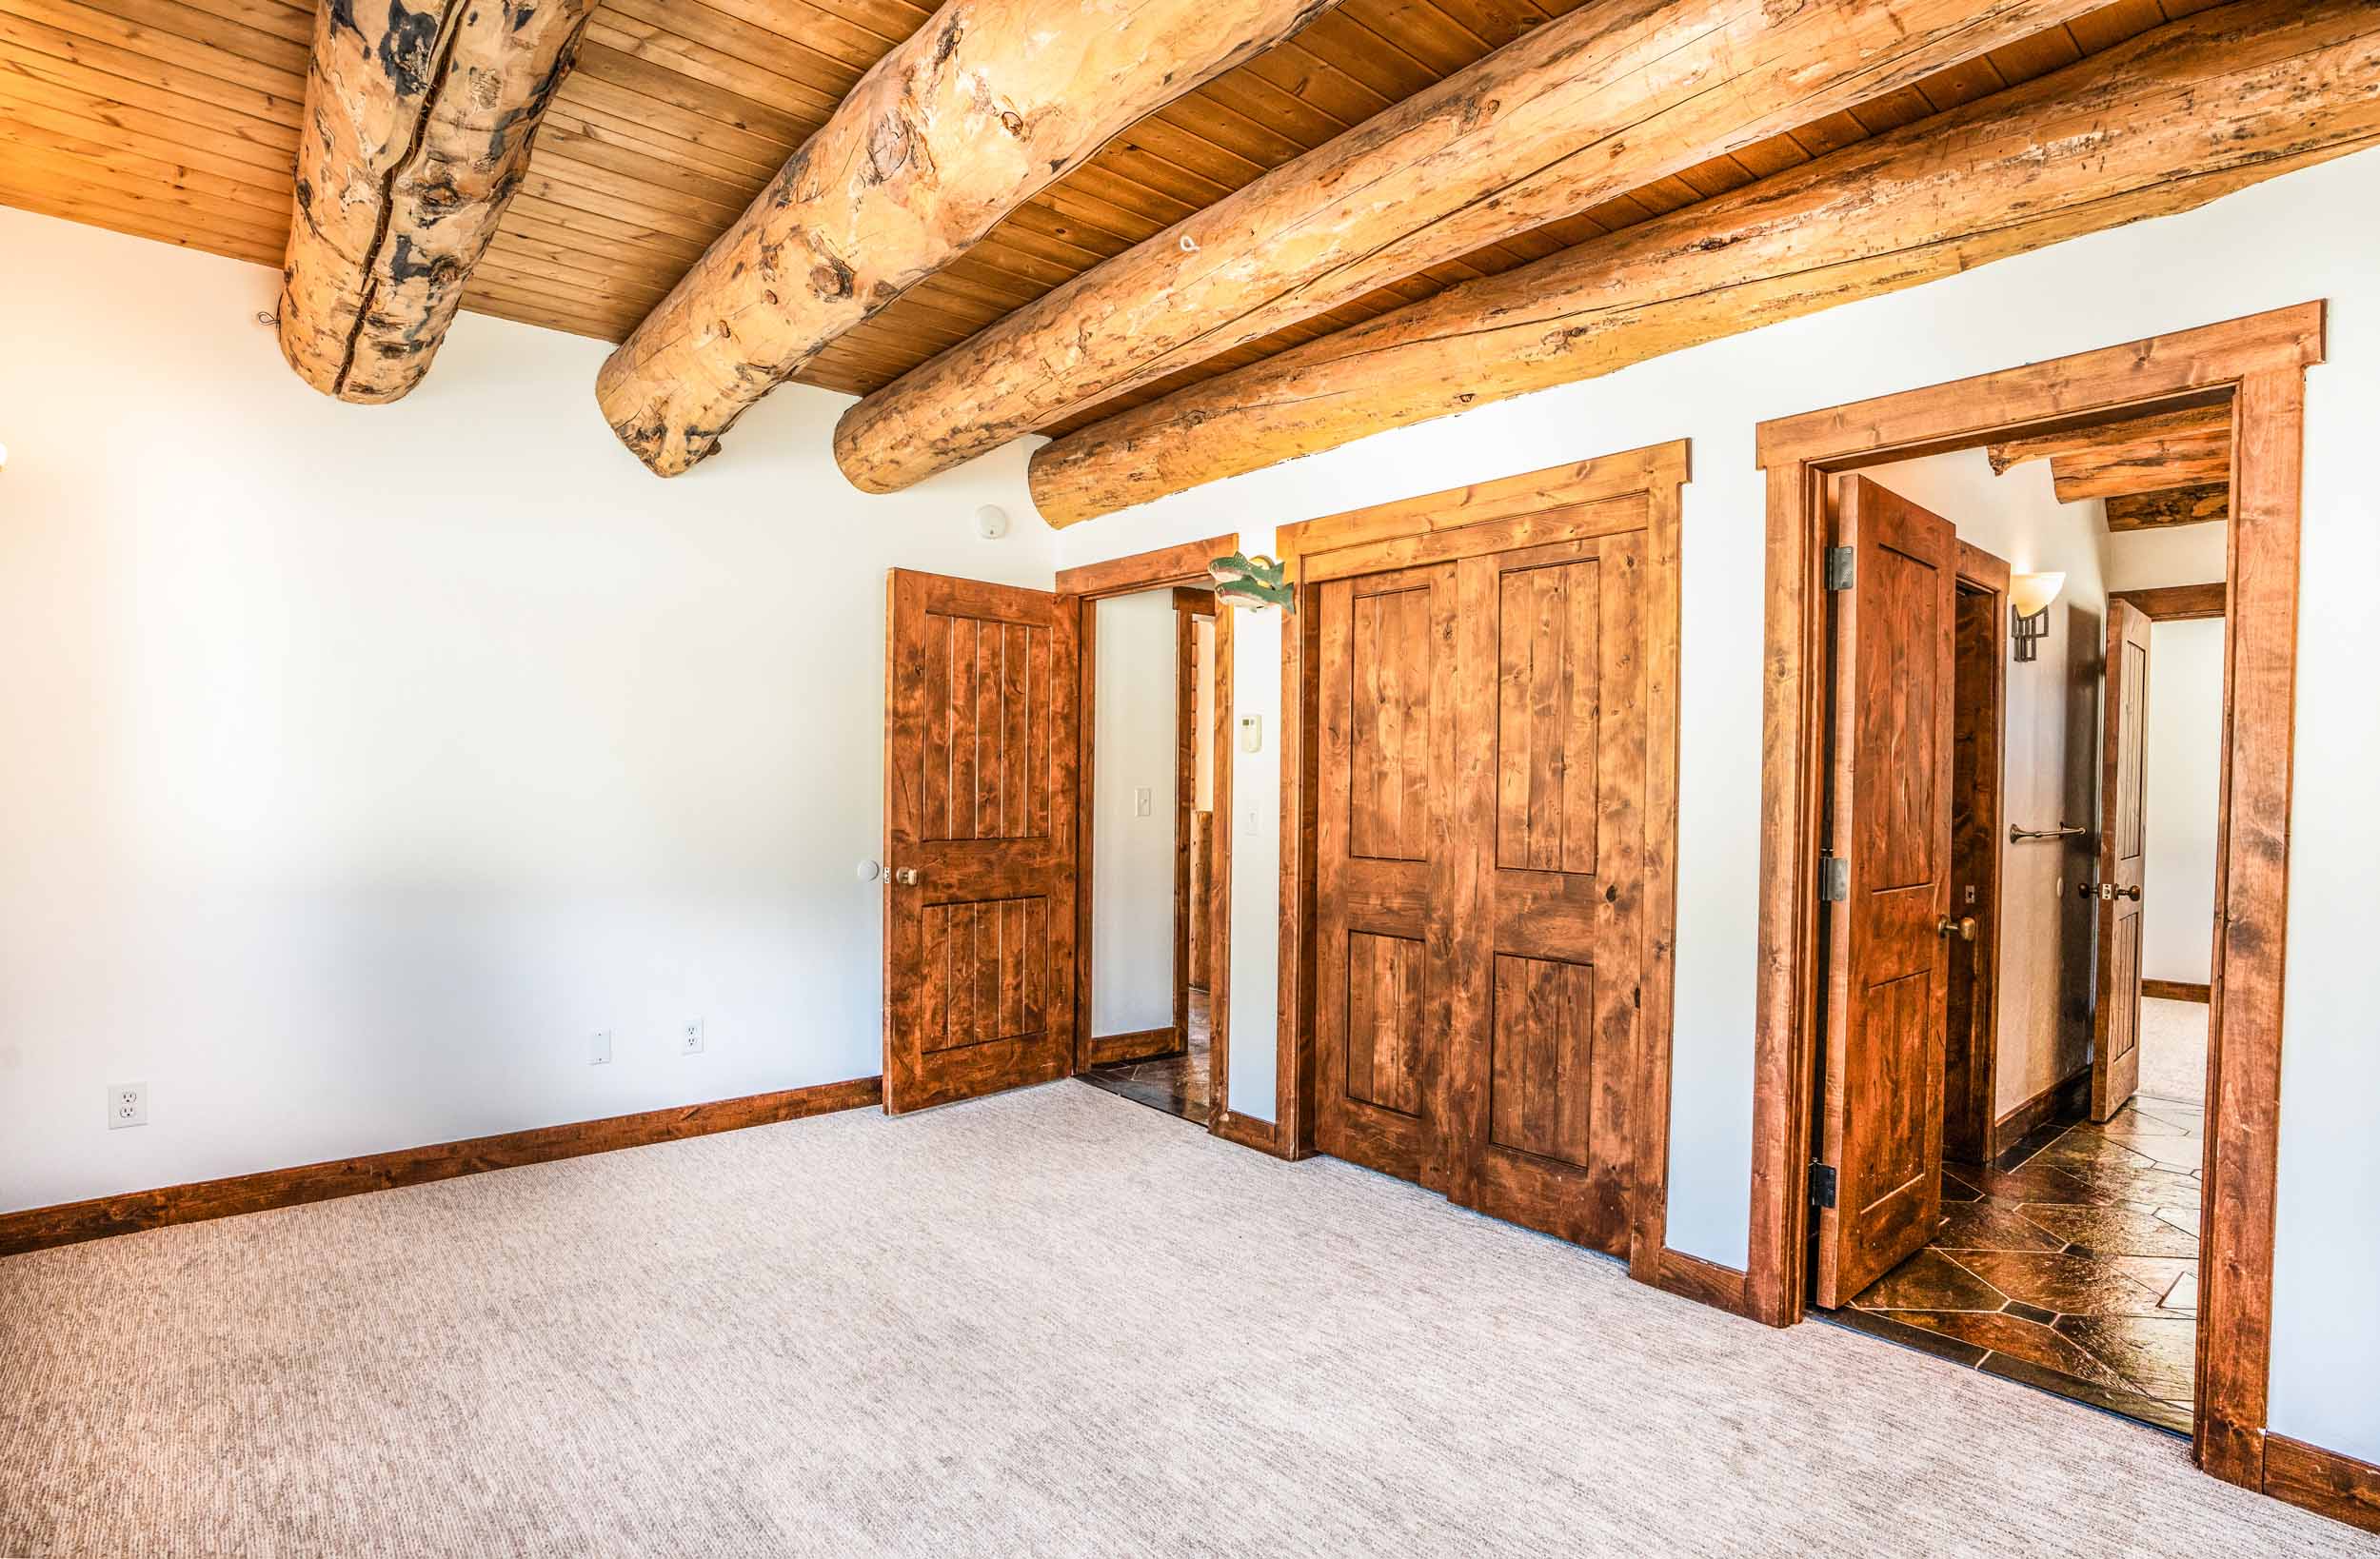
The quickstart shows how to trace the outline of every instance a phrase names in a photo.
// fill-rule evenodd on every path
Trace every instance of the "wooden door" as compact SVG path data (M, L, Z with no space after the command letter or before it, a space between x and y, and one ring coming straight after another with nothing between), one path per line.
M894 569L889 584L885 829L884 1109L896 1114L1061 1076L1070 1073L1074 1042L1077 630L1073 613L1048 593Z
M1939 1223L1947 984L1952 907L1952 766L1954 698L1953 652L1955 539L1951 523L1859 476L1846 476L1833 489L1835 544L1851 551L1851 587L1833 590L1835 661L1830 850L1849 878L1844 893L1829 902L1822 1154L1834 1173L1833 1206L1819 1198L1816 1303L1839 1306L1926 1243Z
M1457 580L1453 565L1438 564L1326 582L1319 592L1319 629L1317 820L1316 1034L1319 1095L1314 1135L1319 1151L1425 1184L1441 1185L1438 1098L1448 1018L1449 813L1455 776L1454 631Z
M2092 1119L2105 1122L2133 1095L2139 1080L2143 867L2145 857L2145 741L2150 666L2151 620L2130 602L2111 601L2105 674L2102 825L2099 832L2096 989L2092 1090Z
M1634 529L1465 559L1458 565L1458 715L1460 866L1452 948L1456 984L1447 1096L1449 1194L1462 1205L1618 1254L1629 1249L1643 997L1648 759L1648 572L1644 504L1640 501L1604 507Z

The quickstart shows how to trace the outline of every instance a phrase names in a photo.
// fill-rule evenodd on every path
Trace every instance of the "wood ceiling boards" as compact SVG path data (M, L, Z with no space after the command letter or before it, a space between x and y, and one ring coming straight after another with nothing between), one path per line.
M466 295L466 309L617 342L628 332L879 58L926 19L932 8L902 0L604 0L539 134L526 177ZM0 0L0 202L277 267L283 260L314 7L287 0ZM1144 120L1012 214L972 251L831 345L799 379L852 394L872 391L1001 316L1560 13L1576 0L1346 0L1296 36ZM1059 432L1478 276L1499 272L2073 62L2214 0L2124 0L1928 81L1424 272L1069 419Z

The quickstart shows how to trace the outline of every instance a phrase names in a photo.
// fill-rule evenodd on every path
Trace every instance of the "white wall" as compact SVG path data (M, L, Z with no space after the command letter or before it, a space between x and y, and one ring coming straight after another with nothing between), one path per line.
M2330 299L2330 364L2310 373L2298 729L2321 734L2297 753L2271 1411L2275 1430L2370 1459L2380 1459L2380 1330L2369 1326L2369 1294L2380 1290L2380 1134L2369 1131L2370 1101L2380 1096L2380 960L2370 957L2364 905L2380 871L2380 811L2369 806L2369 775L2380 769L2380 708L2369 680L2380 657L2380 621L2366 609L2380 569L2380 507L2370 495L2369 435L2380 404L2380 152L2369 151L2262 184L2192 213L2121 227L1899 293L1732 338L1590 381L1378 437L1068 529L1058 538L1061 562L1073 564L1238 528L1251 553L1267 549L1274 524L1690 435L1696 474L1683 502L1679 925L1668 1238L1679 1250L1739 1268L1746 1259L1752 1111L1764 494L1753 445L1757 422L2304 302ZM1264 719L1266 751L1236 760L1232 1109L1271 1115L1277 850L1278 619L1240 619L1239 711Z
M892 500L857 495L832 466L828 437L845 398L787 386L744 419L720 458L674 482L649 477L605 429L591 398L603 344L466 314L422 390L387 408L340 405L301 384L250 316L274 305L275 271L0 208L0 1210L867 1075L880 1071L881 888L854 871L881 850L884 569L891 564L1048 587L1053 545L1022 494L1020 448ZM101 1095L115 1080L152 1086L150 1125L105 1131ZM1024 517L1004 542L976 540L972 512L988 500ZM677 1023L704 1018L706 1052L674 1055ZM590 1067L588 1036L608 1027L617 1059Z
M2152 623L2147 730L2145 817L2147 852L2143 879L2143 977L2148 978L2207 984L2211 952L2220 750L2223 722L2224 622L2223 619Z
M1169 588L1096 602L1094 642L1097 666L1093 823L1092 1033L1097 1036L1138 1033L1173 1023L1173 913L1177 740L1176 617ZM1140 790L1149 792L1149 812L1140 816L1136 803Z
M2210 523L2168 528L2116 533L2105 538L2107 588L2112 591L2221 582L2227 578L2228 525Z
M1879 467L1864 474L1953 523L1961 539L2007 562L2013 574L2058 572L2066 576L2033 661L2006 662L2001 751L2004 823L2037 829L2094 823L2101 730L2100 668L2104 659L2106 593L2101 582L2103 505L2097 499L2065 505L2056 500L2047 462L2029 462L1996 477L1983 449L1971 449ZM2089 1060L2094 951L2092 917L2068 889L2092 870L2092 840L2010 842L2004 832L1999 839L2000 931L1996 967L1994 1117L1999 1119L2069 1076Z

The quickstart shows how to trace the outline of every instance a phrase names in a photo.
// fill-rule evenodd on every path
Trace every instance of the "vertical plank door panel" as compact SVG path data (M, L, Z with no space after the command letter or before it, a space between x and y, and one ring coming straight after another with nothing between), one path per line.
M1073 709L1079 666L1073 618L1051 594L895 569L889 582L885 828L885 1110L896 1114L1064 1076L1071 1068L1074 1036L1076 745Z
M1453 626L1457 580L1452 565L1441 564L1326 582L1319 596L1316 948L1317 1148L1325 1153L1425 1184L1440 1184L1438 1086L1446 1031L1447 806L1454 788Z

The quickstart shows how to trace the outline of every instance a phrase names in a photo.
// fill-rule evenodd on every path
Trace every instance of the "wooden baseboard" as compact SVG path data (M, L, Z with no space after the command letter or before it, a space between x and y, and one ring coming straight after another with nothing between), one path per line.
M2163 980L2159 979L2143 979L2142 984L2142 996L2151 998L2188 1001L2204 1004L2211 1002L2211 988L2208 983Z
M2073 1073L2033 1096L1995 1121L1992 1136L1992 1153L1995 1159L2033 1132L2076 1108L2070 1095L2079 1093L2087 1095L2090 1085L2090 1067L2088 1061Z
M1747 1273L1662 1245L1653 1253L1649 1261L1631 1261L1631 1275L1661 1291L1751 1319Z
M882 1077L870 1077L506 1134L116 1195L0 1214L0 1256L146 1230L302 1204L499 1170L877 1105L883 1098Z
M1084 1046L1085 1066L1103 1066L1179 1053L1186 1047L1180 1029L1170 1026L1095 1037Z
M2262 1489L2267 1494L2369 1531L2380 1532L2380 1467L2275 1434L2266 1434Z
M1210 1133L1226 1140L1284 1159L1293 1159L1296 1155L1281 1149L1277 1123L1220 1108L1214 1111L1210 1125Z

